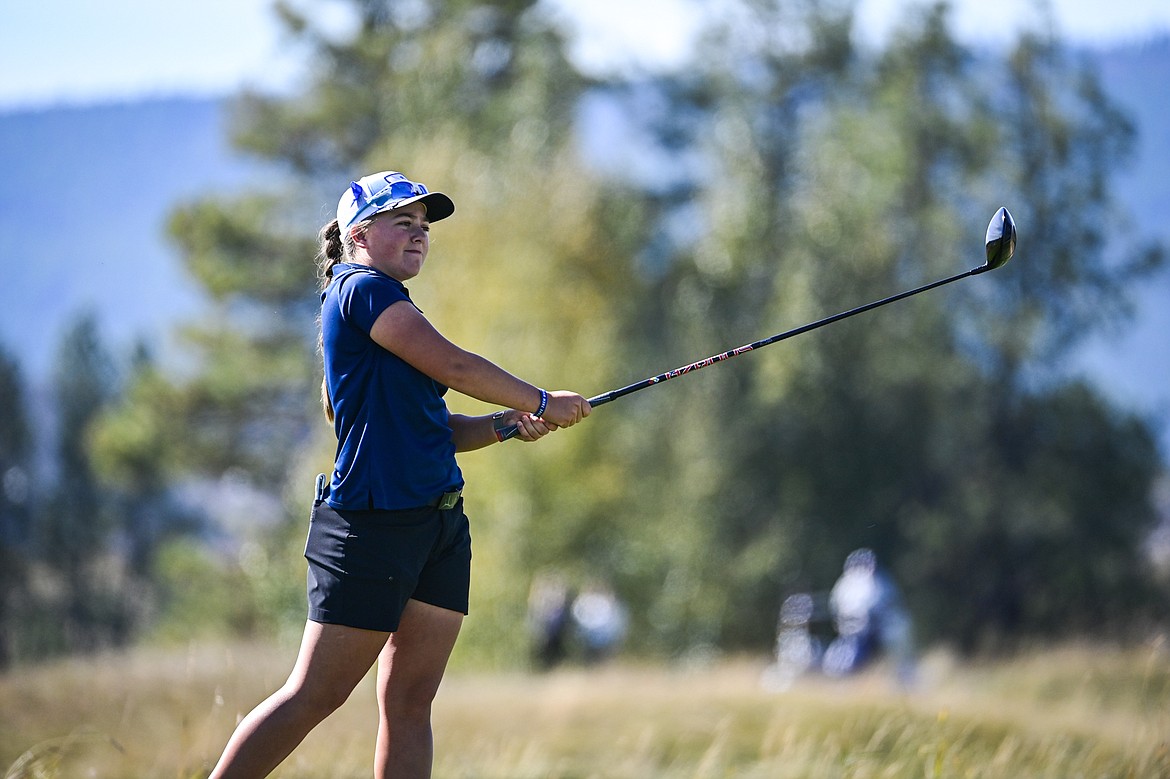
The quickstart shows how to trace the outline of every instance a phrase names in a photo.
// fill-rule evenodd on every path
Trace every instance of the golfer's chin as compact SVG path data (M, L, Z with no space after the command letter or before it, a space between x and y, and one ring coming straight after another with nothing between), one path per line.
M388 273L391 277L401 282L405 282L414 278L420 273L426 257L408 254L403 256L400 262L394 263L392 268Z
M405 272L409 278L413 278L418 275L421 271L425 261L425 255L413 252L408 252L404 254L402 265Z

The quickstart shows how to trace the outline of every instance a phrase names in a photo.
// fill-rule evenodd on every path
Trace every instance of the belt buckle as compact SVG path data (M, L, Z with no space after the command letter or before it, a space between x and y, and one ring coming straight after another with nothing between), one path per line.
M448 492L443 494L440 499L437 507L441 510L449 510L455 507L461 495L461 490L455 490L457 491Z

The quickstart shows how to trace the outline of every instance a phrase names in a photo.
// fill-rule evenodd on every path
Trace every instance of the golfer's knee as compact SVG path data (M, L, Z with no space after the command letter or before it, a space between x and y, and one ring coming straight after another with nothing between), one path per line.
M306 717L319 721L330 715L344 704L351 693L350 689L332 687L328 686L293 687L288 692L288 702Z
M389 721L396 721L420 724L430 722L432 710L432 704L435 696L434 692L420 691L408 694L390 695L384 702L383 708L384 714Z

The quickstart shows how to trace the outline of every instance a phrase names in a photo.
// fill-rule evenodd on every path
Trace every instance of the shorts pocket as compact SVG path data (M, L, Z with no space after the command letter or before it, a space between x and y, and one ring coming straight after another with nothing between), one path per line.
M310 518L310 523L304 556L313 563L337 574L346 574L345 557L346 540L348 533L347 524L333 509L323 502L315 502Z

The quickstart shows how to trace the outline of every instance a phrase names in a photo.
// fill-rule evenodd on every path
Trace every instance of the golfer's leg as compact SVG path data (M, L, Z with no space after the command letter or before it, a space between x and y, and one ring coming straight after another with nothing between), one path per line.
M431 722L431 706L462 623L463 614L410 599L405 609L398 631L391 635L379 658L378 689L380 721L375 759L375 779L416 779L430 776L433 757Z
M386 643L389 634L309 621L306 626L300 652L293 670L284 686L255 708L237 727L209 779L226 779L230 777L263 777L272 771L304 738L315 726L342 704L375 661Z

